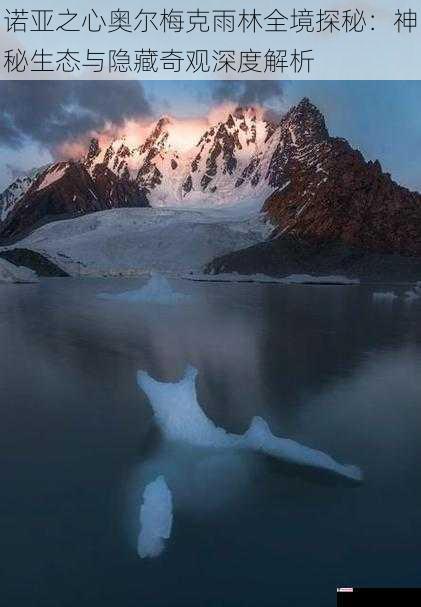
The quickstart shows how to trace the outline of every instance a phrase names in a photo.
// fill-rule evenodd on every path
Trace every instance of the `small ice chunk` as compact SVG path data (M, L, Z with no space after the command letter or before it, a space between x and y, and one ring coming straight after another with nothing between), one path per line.
M416 283L416 284L412 290L408 290L405 294L405 300L408 304L421 299L421 281Z
M169 539L171 533L173 518L173 512L172 495L163 476L159 476L152 482L147 485L143 494L143 502L140 509L140 532L138 538L138 553L141 558L151 557L152 558L159 556L164 550L165 546L165 540Z
M139 289L115 294L111 293L99 293L98 297L102 299L128 302L132 303L145 302L171 305L186 302L190 299L190 296L174 291L169 282L164 276L157 274L152 274L148 282Z
M140 371L137 378L139 386L149 398L157 424L166 438L173 441L184 442L194 446L222 449L228 448L253 451L292 463L324 469L355 480L362 480L362 472L358 467L340 464L323 452L304 446L292 440L274 436L265 420L259 417L253 419L249 429L243 436L226 432L223 428L219 428L206 415L198 403L195 381L198 371L189 365L184 376L179 382L171 383L160 382L152 378L145 372Z
M393 292L376 292L374 293L373 294L373 300L376 301L380 301L391 302L397 299L399 297Z
M17 266L9 262L4 259L0 258L0 283L34 283L39 282L37 274L29 268L21 266Z

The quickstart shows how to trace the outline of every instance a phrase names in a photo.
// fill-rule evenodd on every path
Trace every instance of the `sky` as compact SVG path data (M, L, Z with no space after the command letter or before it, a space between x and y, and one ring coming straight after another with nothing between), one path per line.
M292 82L262 81L225 82L221 81L153 81L141 82L73 81L0 81L0 192L20 173L45 164L68 153L69 145L93 132L101 132L105 129L120 129L127 123L135 121L150 124L163 114L196 121L219 119L217 109L229 103L248 105L258 105L280 116L306 95L323 112L331 135L344 137L368 159L380 161L384 170L390 173L396 181L412 189L421 190L421 81L296 81Z

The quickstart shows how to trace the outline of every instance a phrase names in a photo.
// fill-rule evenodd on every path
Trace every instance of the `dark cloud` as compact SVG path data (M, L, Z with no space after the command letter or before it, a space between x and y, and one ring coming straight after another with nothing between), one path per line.
M240 105L253 105L258 104L263 106L267 103L275 100L282 101L284 92L283 82L267 80L269 81L220 81L215 83L213 88L212 95L213 100L220 103L226 101L231 101Z
M53 148L63 142L78 138L89 131L103 129L108 121L118 126L126 119L133 119L151 115L151 109L140 82L120 81L116 82L98 81L4 81L0 83L0 143L18 146L28 137L41 144Z

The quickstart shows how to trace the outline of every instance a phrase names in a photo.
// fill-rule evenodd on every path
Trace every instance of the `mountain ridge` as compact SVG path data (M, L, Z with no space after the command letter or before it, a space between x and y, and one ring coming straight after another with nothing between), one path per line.
M15 237L46 219L72 214L81 215L96 211L124 207L184 207L229 205L242 200L256 200L256 210L262 209L263 217L272 227L272 241L287 236L313 242L337 242L349 247L382 253L421 256L421 195L397 184L383 171L379 162L368 161L344 139L330 136L323 114L305 97L276 123L266 119L253 108L237 108L220 121L206 129L193 147L182 150L177 148L170 116L161 117L142 140L118 136L106 144L92 138L87 151L80 159L55 163L22 182L11 186L2 194L4 219L0 226L2 237ZM212 268L217 271L218 261Z
M262 201L272 189L265 184L259 187L259 180L255 178L249 189L245 187L254 177L238 179L253 156L259 152L259 148L276 129L269 121L258 119L254 109L237 108L235 112L229 113L225 119L206 129L194 147L182 152L177 149L171 140L171 118L164 116L158 120L144 139L128 145L127 136L117 137L103 145L96 137L91 140L86 153L78 159L53 163L26 178L21 185L18 179L0 195L0 206L7 210L0 225L0 234L4 237L12 237L38 223L43 215L81 214L123 206L162 206L180 204L226 203L228 199L247 198L258 193Z

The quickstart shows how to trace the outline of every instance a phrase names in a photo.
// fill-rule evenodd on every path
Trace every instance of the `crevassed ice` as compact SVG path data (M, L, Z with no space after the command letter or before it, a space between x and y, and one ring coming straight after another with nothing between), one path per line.
M147 485L143 494L143 502L140 509L140 531L138 537L138 544L137 548L139 556L142 558L148 557L153 558L159 556L163 551L165 547L165 541L170 537L171 533L173 518L173 512L172 495L163 476L159 476L152 482Z
M184 377L177 383L167 383L156 381L144 371L138 371L138 384L149 398L157 422L164 436L169 440L183 442L202 447L242 449L264 454L287 462L324 469L354 480L362 480L362 472L357 466L339 464L326 453L307 447L289 439L274 436L265 420L259 417L253 418L249 430L243 435L232 434L217 426L208 418L198 403L195 382L198 371L189 365Z
M153 273L147 283L139 289L114 294L110 293L102 293L98 294L98 298L109 300L123 301L132 303L141 302L159 303L168 305L186 302L190 300L190 296L174 291L167 279L162 275Z

